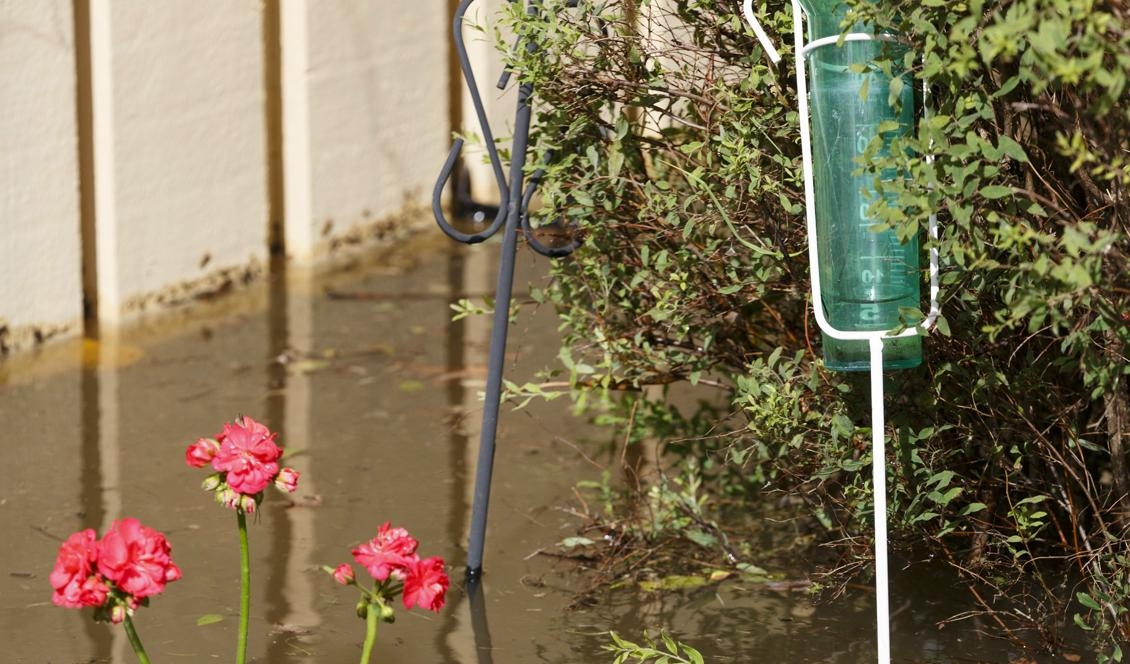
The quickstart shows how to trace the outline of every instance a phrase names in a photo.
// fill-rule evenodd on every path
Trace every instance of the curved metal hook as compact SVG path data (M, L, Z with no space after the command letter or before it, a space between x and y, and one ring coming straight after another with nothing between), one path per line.
M571 224L574 228L574 233L568 245L556 247L546 246L537 239L530 223L528 210L533 194L545 173L545 169L543 166L533 173L523 193L521 204L521 228L527 243L535 252L550 258L558 258L570 255L580 246L581 242L578 230L575 225ZM551 160L551 155L547 155L546 161Z
M503 167L498 153L466 49L462 31L465 14L473 0L462 0L455 13L452 25L455 47L465 81L470 94L499 190L500 200L498 212L490 226L480 232L467 234L456 230L443 214L441 202L443 191L454 169L464 143L463 139L456 139L441 170L433 191L432 203L433 213L441 230L454 240L468 244L479 243L493 236L505 223L509 198Z

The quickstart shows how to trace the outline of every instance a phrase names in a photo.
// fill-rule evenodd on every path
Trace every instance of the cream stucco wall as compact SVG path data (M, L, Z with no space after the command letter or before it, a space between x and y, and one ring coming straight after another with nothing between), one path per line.
M512 136L517 97L517 85L513 78L506 90L500 91L496 86L503 72L503 59L496 50L495 31L498 27L498 16L507 0L477 0L468 11L463 32L469 60L473 68L479 93L496 141ZM500 198L493 171L486 159L481 140L475 143L469 143L464 149L464 163L470 177L472 198L481 203L496 204ZM483 137L469 92L465 84L460 87L462 91L461 134ZM506 42L513 44L513 35L503 32ZM504 163L504 169L508 177L509 170Z
M286 191L286 243L288 255L301 259L320 253L328 236L371 222L384 211L400 209L407 203L427 203L450 137L447 55L447 37L443 28L447 11L447 0L284 0L282 18L283 131Z
M264 263L267 253L267 174L261 4L257 3L204 0L189 2L135 2L131 0L92 0L90 14L95 176L97 283L100 322L113 323L144 307L153 294L185 281L197 280L225 269L252 270Z
M0 354L51 337L82 332L84 297L100 328L113 328L140 315L236 284L265 270L271 242L279 238L295 265L322 258L334 244L355 239L378 222L430 201L433 184L459 123L460 96L451 79L451 0L0 0L0 301ZM492 88L500 70L498 55L467 31L498 136L508 136L514 98ZM484 200L495 196L489 172L475 181ZM487 18L503 0L478 0L477 16Z
M32 344L34 337L82 330L81 256L78 183L73 18L69 0L0 0L0 115L0 304L0 347Z

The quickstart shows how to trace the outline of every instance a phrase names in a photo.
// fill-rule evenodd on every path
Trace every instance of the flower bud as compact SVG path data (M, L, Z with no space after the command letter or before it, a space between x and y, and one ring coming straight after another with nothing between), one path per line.
M185 456L186 463L191 467L200 468L210 463L220 449L220 443L214 439L200 438L186 449Z
M246 514L251 514L255 512L257 508L257 503L255 497L241 494L238 499L238 508L242 510Z
M390 624L395 622L395 614L394 609L390 606L383 603L380 607L380 620Z
M126 607L119 603L115 603L110 610L110 622L114 624L118 624L123 623L128 614L128 611Z
M214 495L216 502L228 508L235 509L238 505L240 494L237 493L229 487L225 486L214 493Z
M358 617L362 619L366 619L368 614L369 606L368 602L363 598L356 606L356 613Z
M349 585L354 583L355 579L353 568L347 564L341 564L331 571L331 573L336 582L342 585Z
M220 473L213 473L205 478L201 485L203 490L208 491L215 491L224 485L223 475Z
M296 490L299 477L298 471L288 467L284 467L279 472L274 481L275 486L280 490L288 493L292 493Z

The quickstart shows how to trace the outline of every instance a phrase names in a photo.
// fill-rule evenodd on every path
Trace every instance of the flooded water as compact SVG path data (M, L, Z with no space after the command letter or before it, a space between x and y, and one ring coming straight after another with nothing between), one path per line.
M199 487L205 473L184 465L183 448L198 437L217 434L223 423L243 413L270 425L302 474L298 493L286 498L272 490L251 530L253 585L250 654L254 662L356 662L365 625L354 616L355 590L335 585L318 567L350 561L349 548L372 537L385 520L410 529L425 556L440 555L451 564L452 588L441 614L399 610L395 625L381 625L375 663L488 664L610 662L607 633L614 628L630 639L661 626L704 652L709 662L821 662L851 664L874 661L873 598L864 589L836 604L812 607L803 595L732 582L676 593L612 590L584 609L568 608L584 581L573 566L536 553L575 533L577 521L567 513L577 481L599 479L602 470L591 461L602 434L570 416L564 401L502 412L482 587L468 598L462 579L489 329L486 316L451 323L451 302L493 292L496 255L491 247L457 248L438 238L416 242L374 263L326 275L294 274L119 336L61 346L0 364L0 410L7 472L0 486L0 632L5 640L3 662L69 664L134 661L122 630L94 624L86 613L54 607L47 577L61 539L84 527L103 533L113 519L130 516L167 533L184 576L134 617L153 662L231 661L238 600L238 549L234 513L215 505ZM900 577L893 580L894 650L897 662L1020 662L1007 645L980 637L972 622L937 630L935 621L961 609L959 592L939 582ZM551 362L557 349L553 311L526 308L512 331L506 378L522 383ZM543 259L523 254L518 287L543 268Z

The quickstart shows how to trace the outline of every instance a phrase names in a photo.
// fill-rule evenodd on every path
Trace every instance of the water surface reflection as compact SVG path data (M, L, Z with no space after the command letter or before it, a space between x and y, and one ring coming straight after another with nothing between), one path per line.
M257 662L330 663L356 661L364 631L350 590L337 587L318 567L346 562L352 545L370 538L385 519L407 528L421 541L421 554L442 556L452 564L453 588L442 614L400 611L396 624L381 626L380 663L502 664L603 662L610 628L635 638L644 628L666 627L707 653L711 662L871 662L872 607L866 592L834 606L813 609L803 597L734 584L663 596L619 589L587 607L569 611L576 571L531 554L574 533L571 517L555 508L569 504L576 481L599 479L599 471L578 454L589 431L556 402L502 414L482 585L465 588L462 576L490 321L482 317L450 322L452 301L489 294L494 282L495 256L490 247L454 248L440 237L363 268L322 276L277 269L268 284L155 328L53 349L38 361L0 364L0 417L5 423L6 478L0 488L0 555L7 572L0 580L0 629L6 637L5 662L129 662L132 658L122 637L77 612L52 607L47 575L60 540L83 527L104 531L112 520L128 514L168 533L185 577L138 614L137 625L155 661L227 660L234 646L238 562L234 519L198 488L203 475L184 466L183 447L241 413L261 419L277 431L302 479L297 495L272 494L252 527L253 585L251 656ZM896 616L895 651L904 662L1007 661L1016 653L958 630L938 634L919 587L895 580L896 595L915 596L915 609ZM512 332L506 378L522 382L551 361L556 352L553 312L526 310ZM526 256L520 285L544 266L544 260ZM206 614L219 614L220 622L197 626Z

